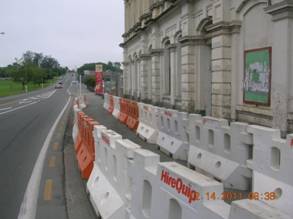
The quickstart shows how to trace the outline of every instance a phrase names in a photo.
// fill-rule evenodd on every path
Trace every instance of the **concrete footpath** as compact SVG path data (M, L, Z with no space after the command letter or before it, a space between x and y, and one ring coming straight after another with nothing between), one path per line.
M142 148L147 149L156 153L160 155L160 160L161 162L168 161L174 161L174 159L170 157L164 153L159 150L157 145L153 144L150 144L144 141L136 135L136 133L130 130L127 126L123 124L109 113L103 107L104 100L99 96L94 95L96 94L90 93L86 93L87 98L88 102L87 108L84 109L84 111L87 115L91 117L97 121L101 124L114 131L120 134L124 138L126 138L134 142L142 147ZM175 160L175 161L181 164L186 166L188 162L179 160Z

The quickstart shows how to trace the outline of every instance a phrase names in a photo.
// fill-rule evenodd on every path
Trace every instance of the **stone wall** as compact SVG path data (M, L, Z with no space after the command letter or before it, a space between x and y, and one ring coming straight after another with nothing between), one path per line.
M292 83L293 57L293 0L277 0L273 1L259 0L209 0L191 1L175 0L171 1L163 0L149 1L125 0L125 26L124 41L121 45L124 49L125 66L124 71L124 94L155 104L190 112L195 112L235 121L239 120L281 129L283 134L292 128L290 116L293 111L292 97L293 93ZM247 80L251 80L245 72L245 54L251 51L257 51L265 48L270 51L270 67L265 80L264 97L267 101L262 102L256 97L256 101L247 101L246 95L252 95L248 92L244 93L244 85L250 90L255 88L248 87Z

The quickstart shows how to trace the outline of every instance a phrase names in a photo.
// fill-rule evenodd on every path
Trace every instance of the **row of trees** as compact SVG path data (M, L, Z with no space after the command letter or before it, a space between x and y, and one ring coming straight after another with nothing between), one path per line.
M109 61L108 63L99 62L97 63L88 63L83 65L77 69L78 74L84 75L83 74L84 70L96 71L95 70L95 68L96 64L102 64L103 66L103 70L104 72L108 71L115 72L121 72L121 66L120 62L113 62Z
M16 61L12 64L2 68L0 68L0 77L9 77L16 81L22 83L24 89L27 84L31 82L38 84L44 83L48 80L52 79L56 76L59 76L66 73L69 69L66 67L62 67L56 59L50 56L44 55L42 53L38 53L30 51L26 51L20 59L16 59Z

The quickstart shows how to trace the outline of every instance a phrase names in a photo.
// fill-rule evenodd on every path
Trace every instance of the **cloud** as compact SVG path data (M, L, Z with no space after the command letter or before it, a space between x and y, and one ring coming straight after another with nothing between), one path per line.
M122 49L118 46L123 40L121 36L124 30L124 4L122 0L109 0L105 1L97 0L49 0L51 1L29 0L24 1L16 0L2 0L0 10L0 32L4 31L6 35L0 35L0 66L4 66L13 62L15 57L20 57L25 51L30 50L43 53L57 58L60 63L71 67L75 67L87 62L104 61L122 61Z

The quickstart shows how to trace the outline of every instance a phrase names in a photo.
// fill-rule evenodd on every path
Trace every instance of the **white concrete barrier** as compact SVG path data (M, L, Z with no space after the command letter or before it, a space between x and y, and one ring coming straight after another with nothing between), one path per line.
M114 219L119 218L126 218L127 211L130 207L131 191L130 193L131 182L127 170L129 162L133 159L133 151L140 148L139 146L128 140L122 140L122 136L110 130L105 130L107 129L103 126L96 125L94 130L95 140L95 159L94 167L88 182L87 186L92 204L98 215L104 218Z
M143 103L138 103L139 109L139 124L137 129L137 133L142 139L147 141L148 142L153 144L157 142L158 134L157 122L158 118L158 107Z
M101 146L101 140L102 132L107 130L107 128L105 126L101 125L95 125L94 128L93 133L95 144L95 162L99 161L100 163L100 156L101 156L100 154L102 150L99 148L101 148L100 144Z
M248 131L252 134L254 143L252 159L248 161L248 165L253 171L253 183L252 185L253 191L259 198L261 200L274 208L279 209L293 218L293 203L292 199L293 195L293 176L292 172L293 162L293 134L287 135L287 139L280 139L280 130L257 126L249 126Z
M231 208L229 216L229 219L292 219L292 216L286 214L281 211L279 210L281 209L274 208L265 203L261 201L254 201L246 199L245 200L241 200L232 202Z
M175 110L167 109L163 108L159 108L159 115L157 120L158 124L159 135L157 140L157 144L159 145L161 150L166 153L171 155L174 159L187 160L187 158L189 147L188 118L188 114L183 112L179 112Z
M95 161L93 170L87 183L87 187L89 194L90 200L95 210L96 214L104 219L120 219L124 212L124 205L123 201L116 190L112 186L107 178L103 173Z
M168 162L160 163L160 156L148 150L141 149L138 145L126 139L122 139L121 135L100 125L96 125L93 132L95 139L95 159L94 168L87 184L87 188L90 194L90 199L98 215L105 219L191 219L195 218L218 219L286 219L293 218L292 202L293 190L293 176L290 171L293 164L293 135L288 135L286 139L281 139L279 130L234 122L230 126L226 120L200 116L194 114L189 117L190 150L188 162L196 167L195 171L174 162ZM165 124L168 118L171 125L163 125L159 130L167 136L182 137L180 131L175 132L175 121L183 120L182 124L186 125L186 117L175 112L176 118L172 117L167 110L167 115L163 119ZM246 190L250 184L246 181L252 181L252 191L247 194L232 189ZM231 205L223 201L232 201ZM236 198L230 197L236 194Z
M109 98L109 94L107 93L105 93L104 96L104 104L103 105L104 109L108 110L109 106L109 100L110 102Z
M114 109L112 115L117 119L119 118L120 110L120 97L116 96L113 96L114 102Z
M216 178L222 181L225 187L226 188L244 190L248 190L250 185L249 180L251 177L251 171L246 166L246 162L251 155L252 143L252 136L247 131L248 124L236 122L232 123L229 127L227 120L208 117L202 117L197 114L191 114L189 117L190 143L190 148L188 158L188 163L196 168L196 170L205 174Z
M72 132L72 136L74 144L75 146L77 136L78 134L78 112L82 111L79 109L77 104L76 103L73 107L74 118Z
M156 154L147 150L141 150L143 149L134 151L134 163L129 171L133 181L132 192L133 195L131 205L131 218L144 219L150 218L155 219L167 219L171 218L182 219L200 218L217 219L223 218L229 211L230 206L222 201L208 200L205 197L208 192L214 193L220 198L223 191L223 185L220 183L212 179L174 162L159 163L159 156Z
M75 102L78 106L78 108L82 110L82 109L86 108L87 104L86 106L86 97L84 96L79 96L75 98Z

